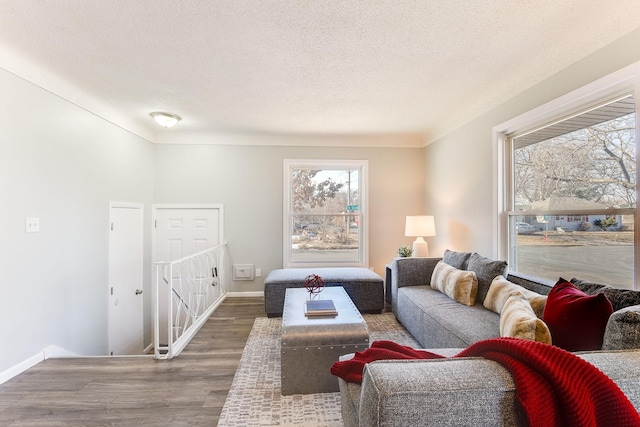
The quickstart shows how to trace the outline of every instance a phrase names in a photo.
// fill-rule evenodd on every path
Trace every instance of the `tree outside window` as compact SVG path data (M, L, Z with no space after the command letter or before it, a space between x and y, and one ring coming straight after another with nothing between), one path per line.
M635 99L631 94L532 132L511 138L512 155L512 208L509 214L510 266L514 271L555 281L561 276L568 279L574 277L606 283L615 283L622 288L633 288L635 259L634 254L635 238L634 229L637 197L636 190L636 146ZM516 224L525 222L536 228L534 233L517 233Z
M364 197L363 193L366 163L350 161L308 161L290 160L285 162L286 191L287 191L285 231L284 265L294 266L333 265L366 265L365 225L365 214L366 208L363 204Z

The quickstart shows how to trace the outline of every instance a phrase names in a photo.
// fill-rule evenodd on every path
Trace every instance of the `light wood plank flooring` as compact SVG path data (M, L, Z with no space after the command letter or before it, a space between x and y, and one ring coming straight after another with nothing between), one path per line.
M216 426L223 405L255 318L265 316L263 298L227 298L179 357L169 361L157 361L150 357L137 357L54 359L47 360L0 386L0 426L202 426Z

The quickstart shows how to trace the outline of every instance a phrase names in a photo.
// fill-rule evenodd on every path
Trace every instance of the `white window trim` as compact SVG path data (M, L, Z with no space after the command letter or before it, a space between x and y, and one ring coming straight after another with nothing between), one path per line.
M511 148L507 135L533 130L546 123L552 123L584 109L586 105L594 104L627 92L633 91L635 95L637 117L640 110L640 61L621 69L569 93L500 124L492 128L494 172L493 178L494 206L492 230L493 242L493 247L498 249L496 255L502 259L507 259L509 254L508 239L508 216L511 188L512 183L506 181L506 177L511 176L510 170L511 166L509 162ZM634 228L635 249L634 258L637 261L640 249L640 214L636 214ZM634 289L640 289L640 263L636 262L634 273ZM636 149L636 162L640 164L639 158L640 154ZM640 141L638 137L640 133L636 125L636 141ZM636 192L640 195L640 183L637 182Z
M368 201L368 160L360 160L321 159L284 159L283 176L283 268L308 267L329 267L333 266L350 267L368 267L369 262L368 235L369 224ZM290 206L291 170L297 168L309 168L328 169L333 167L341 169L361 169L361 174L360 181L363 187L359 189L360 196L359 210L362 217L362 223L359 224L361 235L361 249L362 257L361 262L301 263L299 262L291 263L291 230L289 206Z

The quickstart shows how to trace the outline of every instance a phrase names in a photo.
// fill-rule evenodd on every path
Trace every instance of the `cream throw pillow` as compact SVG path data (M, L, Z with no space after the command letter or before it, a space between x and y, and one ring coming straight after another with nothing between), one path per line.
M546 324L536 316L528 300L524 297L520 295L513 295L507 299L502 309L500 316L500 333L502 337L512 337L541 342L551 344L551 334Z
M496 313L500 314L506 302L511 296L520 295L529 300L534 312L538 318L542 318L544 307L546 303L547 297L510 282L504 276L500 275L493 280L483 303L484 307Z
M459 270L439 260L431 276L431 287L438 290L458 302L469 306L474 305L478 287L477 277L473 271Z
M542 319L544 310L548 297L545 295L536 294L536 296L529 298L529 302L534 312L539 319Z

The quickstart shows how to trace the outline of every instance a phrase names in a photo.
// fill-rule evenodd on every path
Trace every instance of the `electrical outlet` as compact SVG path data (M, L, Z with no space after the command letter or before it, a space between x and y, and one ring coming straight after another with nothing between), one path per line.
M255 277L261 277L261 268L255 268Z
M39 232L39 218L32 217L29 217L25 218L25 232L29 233L38 232Z

